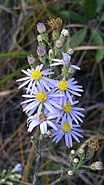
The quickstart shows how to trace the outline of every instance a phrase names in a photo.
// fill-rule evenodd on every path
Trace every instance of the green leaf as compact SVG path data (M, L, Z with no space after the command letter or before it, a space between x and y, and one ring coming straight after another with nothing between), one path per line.
M60 17L65 20L70 18L73 22L82 23L82 24L86 23L86 19L78 14L78 13L75 12L70 10L71 11L61 11L60 13Z
M92 29L91 31L91 35L93 43L96 45L104 46L103 38L101 37L100 33ZM104 57L104 49L99 49L98 51L97 49L96 56L96 62L99 63Z
M84 10L85 16L87 19L88 20L92 19L94 16L96 12L97 4L97 0L84 0Z
M87 33L87 29L85 27L84 29L80 29L76 34L71 37L70 42L70 47L72 48L76 47L80 44L82 43L85 38Z

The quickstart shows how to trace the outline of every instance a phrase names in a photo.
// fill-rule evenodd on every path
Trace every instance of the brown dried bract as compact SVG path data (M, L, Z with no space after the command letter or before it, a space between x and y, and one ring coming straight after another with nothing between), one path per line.
M51 19L47 21L48 25L50 26L52 30L59 29L57 28L61 27L62 23L62 20L59 18L55 19Z
M97 151L99 148L99 143L97 138L91 138L87 143L88 147L88 151L89 150Z

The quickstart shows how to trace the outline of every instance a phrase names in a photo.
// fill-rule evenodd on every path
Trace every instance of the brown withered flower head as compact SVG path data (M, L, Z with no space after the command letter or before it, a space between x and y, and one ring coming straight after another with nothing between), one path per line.
M99 149L99 145L98 140L97 138L91 138L87 143L88 147L88 150L93 150L94 152L98 150Z
M57 28L61 27L62 23L62 20L59 18L55 19L51 19L47 21L48 25L50 26L52 30L59 29Z
M88 148L86 154L86 161L92 158L96 150L97 151L99 149L99 145L98 140L97 138L91 138L90 140L86 142Z

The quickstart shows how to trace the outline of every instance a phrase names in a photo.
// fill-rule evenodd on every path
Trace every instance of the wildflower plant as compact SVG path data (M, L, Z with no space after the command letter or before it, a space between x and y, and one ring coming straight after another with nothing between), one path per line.
M81 97L83 91L83 87L78 84L77 80L73 77L75 70L80 70L80 67L76 65L71 63L71 54L73 53L71 48L65 51L65 46L67 39L69 36L69 30L65 29L61 30L62 22L60 18L55 19L57 20L53 19L48 21L48 26L50 26L52 35L51 39L49 40L50 36L47 31L46 26L42 23L37 23L37 31L40 33L37 37L38 46L37 47L37 60L31 55L27 57L28 62L31 67L26 70L22 69L22 72L26 75L16 81L20 84L19 89L24 87L25 93L21 96L26 99L21 103L23 107L23 111L28 115L27 123L28 131L31 132L36 128L34 127L39 127L42 138L47 134L47 131L50 131L50 136L57 144L63 137L65 140L65 145L69 148L73 146L73 140L80 142L80 138L83 138L83 131L80 125L83 121L84 113L83 115L84 108L77 106L79 102L76 98ZM56 72L59 65L61 66L61 71L58 77Z

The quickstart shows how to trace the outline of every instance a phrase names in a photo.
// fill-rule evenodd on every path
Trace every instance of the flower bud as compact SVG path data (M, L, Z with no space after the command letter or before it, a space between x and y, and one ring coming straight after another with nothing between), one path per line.
M46 30L46 28L44 24L42 23L38 23L37 25L37 29L40 34L45 32Z
M70 74L74 74L75 70L74 71L73 67L70 66L68 70L69 75Z
M61 48L63 45L63 41L61 40L57 40L55 44L56 46L56 48Z
M68 48L70 49L66 52L70 55L71 55L75 52L74 51L72 48Z
M80 161L79 160L78 158L74 158L73 162L76 164Z
M27 58L29 65L30 65L34 64L35 60L35 59L32 54L30 55L28 55Z
M74 155L75 154L75 150L71 150L71 154Z
M44 56L46 52L44 48L40 46L38 46L37 49L37 54L40 56Z
M62 35L65 37L69 36L69 31L67 29L63 29L61 32L61 36Z
M92 170L100 170L104 169L103 163L101 161L97 161L97 162L92 163L90 167Z
M71 170L70 170L67 172L69 176L72 176L73 175L73 171Z
M22 165L19 163L15 165L15 171L19 173L23 172L22 171Z
M85 154L84 149L80 148L78 151L78 154L84 154L84 152Z
M52 133L49 129L46 133L49 137Z
M37 37L38 42L42 42L42 37L43 36L39 35Z

